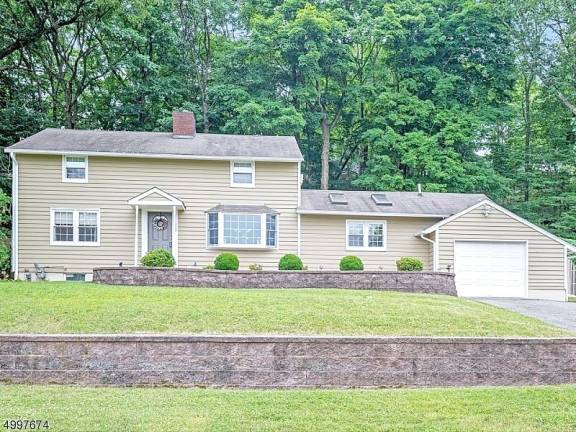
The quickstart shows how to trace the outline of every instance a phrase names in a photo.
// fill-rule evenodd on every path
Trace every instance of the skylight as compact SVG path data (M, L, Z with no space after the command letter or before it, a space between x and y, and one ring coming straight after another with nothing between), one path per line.
M329 196L330 202L333 204L339 204L343 205L348 204L348 202L344 193L330 193Z
M394 205L392 204L384 193L376 193L371 195L372 199L375 203L377 205L386 206L390 206Z

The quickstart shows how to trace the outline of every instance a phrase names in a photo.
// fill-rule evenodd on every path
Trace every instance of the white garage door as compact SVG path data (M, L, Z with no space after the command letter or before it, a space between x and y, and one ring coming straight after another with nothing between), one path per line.
M526 297L527 270L526 261L526 242L494 242L456 241L454 255L457 292L459 296L480 297Z

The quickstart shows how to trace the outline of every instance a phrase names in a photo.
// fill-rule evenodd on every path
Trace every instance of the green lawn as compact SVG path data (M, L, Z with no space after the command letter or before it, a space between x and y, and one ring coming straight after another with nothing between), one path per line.
M212 390L173 388L86 388L55 386L9 386L0 386L0 420L33 418L49 420L50 431L259 431L467 431L522 431L572 431L576 429L576 386L505 388L431 389L355 390Z
M101 286L97 284L2 282L0 286L0 333L125 333L146 332L212 334L290 334L347 335L423 335L460 336L561 336L569 333L524 316L477 302L446 296L405 294L390 292L321 289L273 290L198 289L178 288Z

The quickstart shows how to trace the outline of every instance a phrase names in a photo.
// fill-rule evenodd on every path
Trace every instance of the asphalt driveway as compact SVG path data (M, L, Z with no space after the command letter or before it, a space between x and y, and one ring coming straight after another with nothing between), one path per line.
M532 317L536 318L553 325L569 330L576 331L576 303L572 302L564 302L545 300L519 299L508 298L473 298L482 302L500 307Z

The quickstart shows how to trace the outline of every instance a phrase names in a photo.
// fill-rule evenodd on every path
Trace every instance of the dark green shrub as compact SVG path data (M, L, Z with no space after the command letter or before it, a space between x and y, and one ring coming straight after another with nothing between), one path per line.
M150 251L145 255L141 259L141 265L148 267L174 267L175 263L175 259L170 252L166 250L161 248L157 248Z
M214 262L214 268L217 270L230 270L237 271L239 268L239 261L238 256L232 253L226 252L217 256Z
M341 271L360 271L364 270L364 266L362 260L356 256L346 256L341 259L339 267Z
M0 279L7 278L9 277L11 269L11 249L9 244L0 244Z
M278 266L279 270L303 270L304 266L301 259L297 255L293 254L285 254L280 260Z
M422 261L416 258L410 257L402 257L396 261L398 271L423 271L423 265Z

